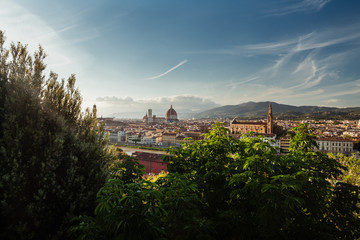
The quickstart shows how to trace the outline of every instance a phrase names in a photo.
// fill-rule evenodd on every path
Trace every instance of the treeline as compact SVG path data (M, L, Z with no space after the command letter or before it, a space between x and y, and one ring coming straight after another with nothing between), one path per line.
M313 130L304 125L296 127L289 154L280 156L268 143L256 138L246 138L241 141L230 136L226 128L217 125L201 140L185 143L183 148L171 148L164 160L168 162L168 173L149 179L143 179L144 169L136 160L108 149L103 129L96 119L96 111L81 113L81 96L75 86L75 76L70 76L67 81L59 80L55 72L45 77L44 51L41 47L32 56L21 43L11 45L9 49L4 48L4 34L0 32L0 232L0 239L358 239L360 235L359 200L359 162L354 158L335 157L312 151L315 144Z
M276 113L276 117L277 119L286 120L302 120L306 119L323 120L359 120L360 118L360 112L359 108L356 108L352 109L348 109L332 111L320 112L304 113L296 112L292 112Z

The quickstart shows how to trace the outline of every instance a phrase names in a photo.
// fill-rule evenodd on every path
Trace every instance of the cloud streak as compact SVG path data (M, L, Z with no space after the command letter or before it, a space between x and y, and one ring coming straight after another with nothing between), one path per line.
M188 60L186 59L182 61L173 67L163 73L160 74L152 77L146 78L146 80L152 80L160 78L164 76L178 68L188 62Z
M275 9L270 12L270 16L281 16L295 13L300 12L313 12L320 11L325 5L331 1L332 0L303 0L303 1L281 8L277 9Z
M295 38L290 38L277 41L238 46L233 48L232 52L239 56L247 58L252 61L255 59L261 59L266 56L267 61L254 72L248 75L243 76L235 81L233 80L228 83L234 96L239 100L246 101L263 101L267 100L280 101L285 101L289 104L295 104L299 102L307 102L311 105L315 101L330 104L340 104L344 101L338 99L335 102L333 99L340 97L346 98L346 96L359 94L360 92L358 79L357 75L345 77L348 69L344 68L350 62L356 62L360 53L360 48L359 44L360 38L360 25L355 23L352 27L333 28L322 31L308 33ZM224 54L231 54L231 49L222 52ZM241 97L239 95L239 90L243 93ZM351 48L347 47L350 43Z

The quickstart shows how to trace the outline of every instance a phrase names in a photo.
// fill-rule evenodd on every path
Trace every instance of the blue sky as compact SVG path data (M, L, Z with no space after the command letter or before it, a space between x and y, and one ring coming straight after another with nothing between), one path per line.
M251 101L274 101L280 103L296 105L315 105L344 107L359 106L360 94L360 0L277 0L207 1L131 0L78 1L60 0L49 1L41 0L2 0L0 12L0 29L6 32L7 43L19 41L27 44L32 52L40 43L48 54L47 61L48 69L56 72L64 79L74 72L77 77L77 84L84 98L84 107L91 107L95 102L101 115L123 112L127 114L142 112L151 107L154 113L161 117L171 104L179 112L205 110L216 106L241 103Z

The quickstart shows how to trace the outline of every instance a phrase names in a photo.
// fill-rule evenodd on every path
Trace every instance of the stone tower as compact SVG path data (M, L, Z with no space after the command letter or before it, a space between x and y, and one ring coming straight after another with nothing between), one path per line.
M92 113L93 111L93 115L96 119L97 113L97 108L95 104L93 106Z
M152 109L148 109L148 123L152 123L153 121Z
M273 132L273 127L274 123L273 122L272 107L270 102L269 107L267 118L267 132L268 134L272 134Z

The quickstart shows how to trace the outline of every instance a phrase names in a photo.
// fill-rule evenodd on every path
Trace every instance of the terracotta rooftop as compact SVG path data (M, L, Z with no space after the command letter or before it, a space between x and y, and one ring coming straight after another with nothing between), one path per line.
M166 132L168 133L163 133L163 135L169 135L173 136L177 134L176 133Z
M317 138L316 140L323 141L334 141L349 142L354 142L350 139L340 138L332 137L334 138L327 138L319 137L321 138Z
M230 123L232 124L240 124L255 125L262 125L266 126L267 124L263 122L252 122L248 121L250 122L244 121L237 121L235 120Z

